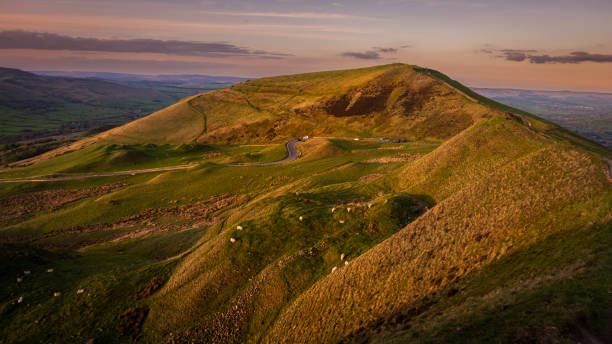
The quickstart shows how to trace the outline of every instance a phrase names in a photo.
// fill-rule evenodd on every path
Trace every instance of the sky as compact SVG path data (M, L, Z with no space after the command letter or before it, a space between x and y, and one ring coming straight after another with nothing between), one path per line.
M255 77L370 66L399 62L434 68L472 87L515 88L612 92L612 0L598 0L319 0L218 0L21 0L0 2L0 66L30 70L92 71L149 74L199 74Z

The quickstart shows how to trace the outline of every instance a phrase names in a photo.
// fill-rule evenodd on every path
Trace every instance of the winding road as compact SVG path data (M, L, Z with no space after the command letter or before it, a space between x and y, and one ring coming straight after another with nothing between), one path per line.
M281 160L269 162L251 163L235 163L225 164L225 166L264 166L281 164L290 162L296 160L300 157L300 153L296 146L298 140L292 140L287 142L286 146L287 152L287 157Z
M149 173L182 170L188 169L197 166L197 164L191 164L187 165L180 165L176 166L147 169L124 171L100 173L92 173L88 174L50 177L32 177L9 179L0 179L0 183L38 182L66 181L97 177L130 176ZM299 140L291 140L286 143L287 155L284 159L270 162L240 163L236 163L222 164L225 166L231 166L235 167L242 166L267 166L287 163L297 160L301 155L296 146ZM330 140L348 140L352 141L356 138L319 137ZM438 145L436 144L418 143L410 142L404 142L401 144L422 145ZM380 139L368 138L360 138L359 141L380 141Z

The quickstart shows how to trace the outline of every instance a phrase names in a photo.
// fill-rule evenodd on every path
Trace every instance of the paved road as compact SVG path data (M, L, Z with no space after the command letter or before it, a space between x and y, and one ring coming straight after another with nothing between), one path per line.
M341 137L316 137L314 138L319 138L331 140L358 141L375 142L380 142L395 143L407 145L426 146L437 146L441 144L437 143L427 143L411 142L405 141L407 142L393 142L393 140L392 139L384 138L381 140L381 138L360 138L356 140L356 138Z
M240 163L226 164L226 166L264 166L281 164L297 160L301 156L296 146L297 140L292 140L286 143L287 154L288 153L287 157L281 160L271 162L251 163Z

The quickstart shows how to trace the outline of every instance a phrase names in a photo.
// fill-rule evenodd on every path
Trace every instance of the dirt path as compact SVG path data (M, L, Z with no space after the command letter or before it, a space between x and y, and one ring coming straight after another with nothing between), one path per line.
M76 180L85 178L100 177L119 176L144 174L149 173L170 171L187 169L196 166L192 164L193 165L183 165L148 169L125 171L112 172L102 173L98 173L78 175L68 176L46 177L33 177L10 179L0 179L0 183L34 182L62 181L71 180Z

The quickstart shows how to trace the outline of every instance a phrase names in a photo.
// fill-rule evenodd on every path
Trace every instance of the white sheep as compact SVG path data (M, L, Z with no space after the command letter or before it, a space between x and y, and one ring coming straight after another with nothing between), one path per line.
M77 292L77 294L81 294L84 293L84 289L78 289Z
M243 228L241 225L237 225L236 229L240 231L244 229Z
M351 212L351 208L349 207L347 208L347 212L351 213L349 212Z
M368 203L368 208L371 208L372 207L372 203Z
M47 269L48 274L49 273L51 273L55 270L51 268L49 269Z
M335 266L334 266L331 271L332 273L336 271L338 268Z
M23 272L25 273L23 274L27 275L31 274L31 271L27 270Z
M340 225L341 224L344 224L346 222L343 220L339 220Z
M20 283L24 280L20 277L17 277L16 279L18 284L19 283Z
M23 301L23 297L19 297L17 301L17 303L22 303Z
M336 209L334 206L331 210L332 214L333 213L337 210Z
M53 296L56 297L57 297L61 296L61 292L54 292Z
M299 221L303 221L303 216L299 216Z
M350 262L346 261L344 262L345 266L348 265L350 264L348 263Z
M233 243L237 242L236 241L236 239L232 237L231 239L230 237L230 242Z
M343 260L344 260L345 256L345 255L343 252L340 256L340 259Z

